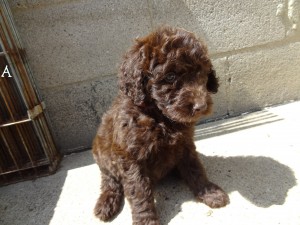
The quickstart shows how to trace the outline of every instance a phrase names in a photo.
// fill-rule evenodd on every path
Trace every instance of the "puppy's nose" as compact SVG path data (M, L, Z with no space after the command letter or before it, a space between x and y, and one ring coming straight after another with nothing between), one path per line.
M201 111L205 111L207 108L207 104L205 103L195 103L193 108L194 110L195 111L200 112Z

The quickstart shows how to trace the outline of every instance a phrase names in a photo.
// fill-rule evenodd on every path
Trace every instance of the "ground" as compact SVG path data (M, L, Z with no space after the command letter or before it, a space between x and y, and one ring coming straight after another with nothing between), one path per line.
M237 117L205 124L198 126L195 135L195 139L199 156L202 160L212 181L218 184L229 193L231 202L227 207L219 209L211 209L203 204L195 202L192 194L183 182L175 177L168 177L159 184L155 190L155 197L158 212L163 225L182 225L186 224L193 225L232 225L239 224L273 225L277 224L288 225L300 225L299 203L300 199L300 187L299 183L300 175L300 102L296 102ZM109 224L122 225L131 224L131 217L129 205L126 201L120 214L110 223L100 222L93 214L93 208L99 193L100 173L92 158L91 151L65 156L59 169L54 175L11 185L0 188L0 225L41 225L45 224L56 225L94 225Z

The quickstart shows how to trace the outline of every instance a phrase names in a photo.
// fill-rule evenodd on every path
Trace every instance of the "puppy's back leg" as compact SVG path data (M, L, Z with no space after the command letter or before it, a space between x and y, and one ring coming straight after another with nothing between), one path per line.
M107 221L113 218L120 210L123 198L123 188L121 184L115 178L103 173L100 175L102 176L101 183L101 193L98 199L94 209L94 213L96 217L103 221Z

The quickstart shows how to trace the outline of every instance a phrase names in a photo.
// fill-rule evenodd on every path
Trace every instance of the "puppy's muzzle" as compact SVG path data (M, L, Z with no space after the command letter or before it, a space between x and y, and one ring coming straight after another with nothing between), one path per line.
M196 112L202 112L206 110L207 108L207 104L205 103L200 102L196 102L193 107L193 111Z

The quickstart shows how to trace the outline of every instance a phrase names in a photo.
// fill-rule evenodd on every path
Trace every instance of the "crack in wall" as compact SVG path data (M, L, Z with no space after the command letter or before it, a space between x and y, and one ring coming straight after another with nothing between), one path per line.
M224 72L225 70L226 82L225 90L226 98L226 103L227 107L226 112L226 116L229 116L231 111L231 98L230 93L231 85L233 77L232 76L229 72L229 68L230 68L228 57L225 57L225 61L224 66L225 64L225 68Z

